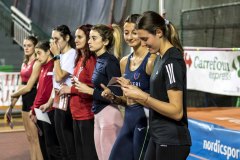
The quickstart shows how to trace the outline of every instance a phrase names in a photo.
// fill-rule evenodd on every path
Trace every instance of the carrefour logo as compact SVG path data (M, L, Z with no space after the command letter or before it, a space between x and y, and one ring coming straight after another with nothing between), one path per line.
M187 53L185 53L184 56L184 58L186 66L188 66L188 68L190 68L192 64L192 60L190 55Z
M194 60L194 67L197 68L202 69L206 69L220 71L225 71L229 72L230 70L230 64L226 61L222 61L217 58L219 57L215 57L211 60L208 60L202 59L198 56L196 56Z
M232 64L232 68L237 71L237 74L240 79L240 56L238 56L233 60Z

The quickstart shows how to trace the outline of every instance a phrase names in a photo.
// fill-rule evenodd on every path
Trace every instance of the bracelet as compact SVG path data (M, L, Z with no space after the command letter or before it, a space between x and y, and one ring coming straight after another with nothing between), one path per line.
M55 55L53 58L54 62L56 60L59 60L60 59L60 55Z
M149 95L147 95L146 100L145 98L144 103L146 103L148 101Z

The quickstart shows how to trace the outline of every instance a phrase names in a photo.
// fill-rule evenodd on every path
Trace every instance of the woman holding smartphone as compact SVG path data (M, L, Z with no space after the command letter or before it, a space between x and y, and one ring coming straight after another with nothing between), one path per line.
M88 42L90 51L95 52L97 59L96 65L92 76L93 88L81 82L76 82L76 87L80 92L88 94L93 96L93 103L92 110L95 114L94 133L94 137L97 153L99 160L108 160L113 145L119 132L123 122L122 116L120 111L117 106L111 104L111 102L101 96L102 91L101 84L107 85L112 77L117 77L121 76L121 73L118 58L120 57L121 49L120 47L121 43L121 37L120 28L116 25L107 26L105 25L96 25L91 28L90 34L90 38ZM121 92L121 89L117 88L113 88L113 93L120 94L116 92ZM113 46L114 55L110 52Z

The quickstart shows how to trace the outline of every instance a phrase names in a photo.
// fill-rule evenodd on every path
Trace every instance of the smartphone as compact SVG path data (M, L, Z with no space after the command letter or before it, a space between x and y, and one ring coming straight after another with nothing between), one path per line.
M107 83L107 87L111 86L120 87L122 86L117 82L117 78L119 77L112 77L108 84Z

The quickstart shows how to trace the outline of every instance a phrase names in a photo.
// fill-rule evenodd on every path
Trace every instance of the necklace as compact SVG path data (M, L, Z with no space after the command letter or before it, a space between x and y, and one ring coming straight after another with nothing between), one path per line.
M141 57L133 57L133 55L130 59L132 63L133 66L137 66L135 65L139 64L140 61L141 63L142 59Z

